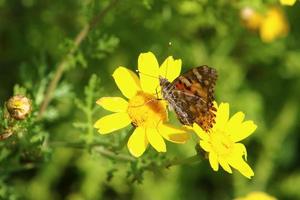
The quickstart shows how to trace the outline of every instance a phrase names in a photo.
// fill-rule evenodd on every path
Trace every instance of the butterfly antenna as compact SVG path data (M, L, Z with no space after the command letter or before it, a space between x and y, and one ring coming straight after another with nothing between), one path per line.
M137 73L150 77L157 79L159 78L142 72L138 70L135 70Z
M167 76L168 69L169 63L169 58L168 60L169 55L167 58L167 64L165 74L165 79ZM168 46L168 51L167 49L168 55L170 54L170 50L172 45L172 43L173 42L169 41Z

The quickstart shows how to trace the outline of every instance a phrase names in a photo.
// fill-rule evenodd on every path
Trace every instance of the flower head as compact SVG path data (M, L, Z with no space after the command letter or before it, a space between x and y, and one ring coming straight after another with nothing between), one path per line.
M158 79L159 75L165 76L170 80L174 80L179 74L181 70L181 60L174 60L171 56L166 59L160 67L154 54L150 52L140 54L138 61L138 68L140 72L140 80L135 73L122 66L118 67L113 73L113 77L118 87L122 93L129 100L127 101L120 97L103 97L96 102L105 109L115 113L100 118L93 127L97 128L100 134L107 134L125 127L132 123L136 127L127 144L129 150L131 154L137 157L141 156L146 149L149 143L157 152L166 152L166 145L164 139L168 140L175 143L183 143L188 139L188 135L183 129L179 129L166 124L165 123L168 119L166 108L166 103L157 99L157 89L159 85Z
M248 8L244 8L241 12L241 17L246 27L251 30L258 31L262 41L265 42L271 42L278 38L286 36L289 30L289 26L284 14L282 10L277 7L270 7L265 14L260 14L262 13L257 12L251 8L247 7Z
M252 192L248 194L248 195L244 197L237 198L234 200L276 200L276 198L269 195L263 192L261 192L255 191L257 192Z
M261 24L259 32L260 34L261 39L265 42L271 42L277 38L282 37L287 35L289 28L287 21L282 10L276 7L273 7L268 10L264 19Z
M26 97L22 95L15 95L8 100L6 104L6 107L11 117L17 120L23 120L30 114L32 105L31 104L31 100Z
M247 155L246 148L240 141L252 134L257 127L252 121L244 121L244 115L242 112L238 112L229 119L229 103L221 103L218 108L217 104L216 106L217 110L216 115L216 122L212 129L210 129L209 133L204 132L196 123L193 127L194 130L200 138L200 142L199 143L202 149L207 152L210 164L214 171L218 171L220 164L223 169L229 173L232 173L231 167L237 169L240 173L249 178L255 174L250 167L243 158L243 155L246 159Z
M282 5L286 5L291 6L295 4L296 2L296 0L280 0L280 2Z

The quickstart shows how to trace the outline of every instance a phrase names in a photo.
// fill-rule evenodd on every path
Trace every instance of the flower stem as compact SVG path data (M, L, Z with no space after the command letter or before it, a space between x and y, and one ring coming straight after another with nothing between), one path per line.
M104 156L108 158L113 159L120 161L122 161L133 162L137 159L131 156L130 155L117 153L112 150L111 150L106 146L109 146L109 144L104 142L97 142L89 144L87 144L83 142L74 143L64 142L52 142L50 145L54 147L66 147L80 149L84 150L85 149L89 149L94 152L99 153ZM113 150L116 147L112 147Z
M112 0L107 7L102 10L101 12L94 16L90 22L84 26L82 30L79 32L74 40L74 45L58 64L54 76L49 85L47 89L38 114L38 119L41 119L49 104L51 102L53 93L57 87L58 83L60 80L68 64L68 61L69 57L73 55L79 47L88 34L96 25L97 24L101 23L104 17L108 12L111 8L112 9L119 0Z
M128 132L127 134L126 132L126 136L120 141L120 143L116 148L116 150L121 150L125 147L127 143L135 128L133 125Z
M164 164L163 167L168 168L169 168L173 166L180 165L190 164L198 162L202 161L201 160L200 158L201 158L197 153L196 155L182 159L174 159Z
M109 150L106 148L102 146L98 146L98 147L93 148L94 152L100 153L102 155L106 157L120 161L135 162L136 160L137 159L133 157L126 154L119 154Z
M82 142L75 143L61 142L54 142L50 144L50 145L54 147L67 147L81 149L85 149L89 146L92 151L99 153L104 156L113 159L120 160L118 161L136 162L138 159L126 154L121 154L114 151L107 147L110 144L102 142L97 142L90 144L87 147L87 144ZM173 160L169 160L158 167L163 168L169 168L173 166L190 164L194 163L199 162L201 161L201 157L197 154L196 155L181 159L175 158ZM113 150L116 147L112 147Z

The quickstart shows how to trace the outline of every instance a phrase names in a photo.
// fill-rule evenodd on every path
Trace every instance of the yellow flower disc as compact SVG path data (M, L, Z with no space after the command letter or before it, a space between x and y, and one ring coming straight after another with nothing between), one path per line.
M218 130L213 133L215 134L210 134L211 139L210 139L212 147L217 154L225 156L231 153L232 148L234 144L235 143L231 140L230 136L223 131L222 130Z
M157 127L158 123L163 122L167 120L167 115L166 108L162 101L158 100L157 99L156 97L150 94L140 91L134 97L130 99L127 112L131 119L133 124L138 127Z

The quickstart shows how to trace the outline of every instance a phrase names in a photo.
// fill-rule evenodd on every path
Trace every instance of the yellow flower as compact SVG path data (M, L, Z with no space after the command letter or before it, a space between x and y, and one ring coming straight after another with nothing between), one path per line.
M286 5L291 6L295 4L296 0L280 0L280 2L282 5Z
M237 198L234 200L276 200L276 198L269 195L263 192L253 192L249 193L247 196L243 197Z
M246 160L247 154L245 146L238 142L252 134L257 127L252 121L247 121L243 122L244 118L244 114L241 112L236 113L234 116L229 119L229 103L221 103L219 106L215 105L217 109L216 116L216 122L212 129L210 129L209 133L204 132L196 123L193 127L194 130L200 138L200 143L201 148L208 153L208 157L210 164L214 171L218 171L219 163L223 169L229 173L232 173L231 167L237 169L240 173L249 178L254 175L253 171L243 158L243 155Z
M244 8L241 12L241 17L245 25L248 29L258 31L263 42L271 42L280 37L286 36L289 30L289 26L284 14L282 10L276 7L270 7L265 14L262 14L255 11L251 8Z
M282 37L287 35L289 28L289 27L283 12L281 9L274 7L273 7L268 10L264 19L260 27L259 31L261 39L265 42L271 42L277 38Z
M113 77L118 87L124 96L130 100L128 101L120 97L103 97L96 102L105 109L115 113L100 118L94 125L100 134L107 134L125 127L132 123L136 127L129 139L127 145L130 152L133 156L138 157L142 155L146 149L149 143L157 152L166 152L166 145L164 139L176 143L184 143L188 138L187 133L182 129L180 129L164 124L168 119L166 108L166 103L157 99L157 94L159 83L158 76L160 75L165 77L170 81L174 80L179 74L181 70L181 60L174 60L171 56L166 59L160 67L154 54L150 52L140 54L138 61L138 68L140 72L140 80L135 73L122 66L118 67L113 73Z

